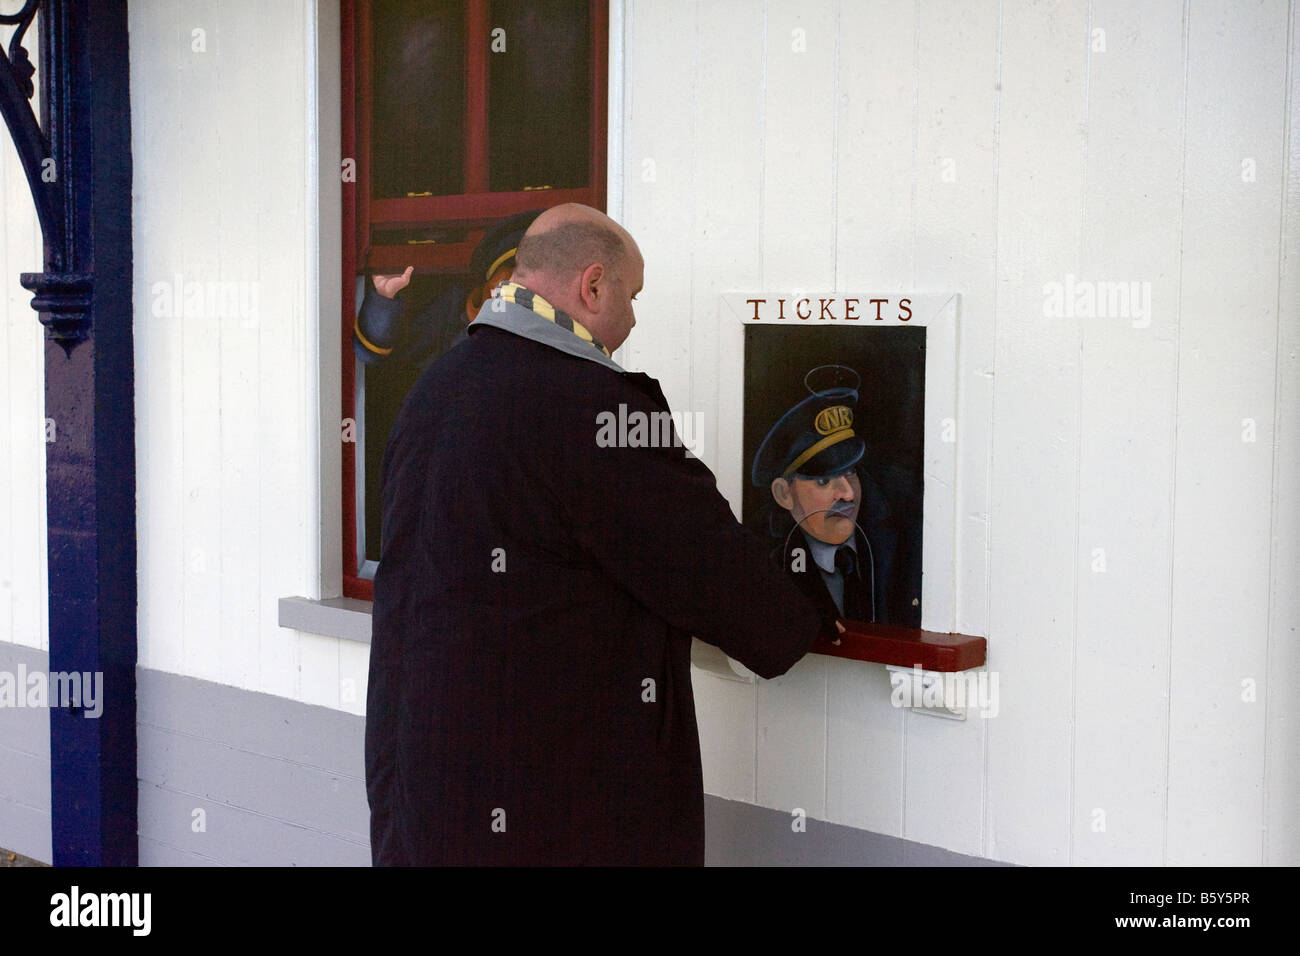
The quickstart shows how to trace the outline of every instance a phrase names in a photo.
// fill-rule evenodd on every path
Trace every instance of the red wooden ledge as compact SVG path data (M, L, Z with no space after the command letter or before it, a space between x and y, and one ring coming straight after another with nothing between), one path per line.
M941 672L955 672L982 666L986 660L987 638L949 633L941 633L903 627L844 620L845 629L838 646L821 640L812 648L813 652L850 659L911 667L919 665L922 669Z

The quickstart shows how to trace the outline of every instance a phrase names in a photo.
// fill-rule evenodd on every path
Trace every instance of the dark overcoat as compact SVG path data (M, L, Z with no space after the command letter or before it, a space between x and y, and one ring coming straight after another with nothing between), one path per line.
M770 542L737 524L709 469L681 447L635 447L634 432L621 447L597 440L602 414L667 413L659 384L645 375L623 372L596 350L561 349L527 332L537 315L511 303L508 311L484 310L468 338L427 370L407 398L388 443L383 469L383 547L376 581L366 735L366 770L373 857L377 864L702 864L704 849L701 761L690 674L691 635L714 644L765 678L782 674L834 626L827 616L769 561ZM549 324L585 349L591 344Z

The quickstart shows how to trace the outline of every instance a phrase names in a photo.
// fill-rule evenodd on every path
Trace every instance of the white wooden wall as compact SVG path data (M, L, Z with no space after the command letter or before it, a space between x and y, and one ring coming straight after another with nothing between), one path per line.
M696 673L707 790L713 793L1003 860L1034 864L1300 863L1300 710L1288 687L1299 676L1300 482L1300 89L1294 4L1195 0L1031 2L875 0L624 0L621 21L625 74L611 122L612 201L645 252L647 285L624 361L659 377L674 407L711 414L717 403L717 298L721 291L797 287L961 292L956 609L959 630L990 636L989 666L1000 673L1001 714L956 724L891 709L882 667L813 656L778 681L749 684ZM141 665L362 713L367 649L277 627L278 597L337 593L332 476L338 471L327 409L339 407L333 332L338 240L318 211L337 207L337 105L329 103L336 5L305 0L136 0L131 5ZM45 646L40 333L16 274L39 266L39 235L11 145L0 144L4 337L0 402L0 639ZM1066 277L1151 282L1153 321L1044 319L1042 286ZM182 319L153 315L154 283L186 278L255 283L257 321Z
M1300 173L1295 8L1282 0L1253 4L1209 0L1018 2L627 0L623 220L645 250L647 283L626 361L660 377L674 406L710 414L717 401L716 299L723 290L960 291L957 628L990 637L989 666L1000 674L1001 714L957 724L891 709L883 667L812 656L782 679L751 685L696 672L708 791L997 859L1036 864L1300 863L1300 723L1289 685L1299 676L1297 508ZM1150 282L1153 320L1044 318L1043 285L1067 278Z
M135 305L139 535L139 652L141 665L363 714L368 648L357 643L285 630L277 625L279 597L337 595L338 519L323 533L321 509L338 510L338 236L319 220L319 209L339 209L337 4L283 0L144 0L130 4L132 117L135 182ZM154 286L179 274L189 280L249 282L258 295L256 320L156 316ZM332 408L331 443L320 443L322 407ZM318 108L332 117L327 129L317 129ZM332 553L322 557L321 536L332 542ZM321 490L322 470L335 493ZM321 310L332 312L322 333Z
M27 181L8 130L0 124L0 198L3 202L3 218L0 222L0 641L48 650L48 620L45 475L44 358L44 330L30 304L33 295L19 284L19 274L43 270L41 234ZM39 62L38 32L28 31L26 46L34 62ZM7 45L9 28L0 34ZM34 109L39 110L39 95L33 99Z

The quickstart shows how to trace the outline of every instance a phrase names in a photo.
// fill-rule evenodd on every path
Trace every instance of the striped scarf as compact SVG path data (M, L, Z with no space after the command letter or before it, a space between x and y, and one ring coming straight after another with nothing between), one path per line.
M498 287L498 293L502 299L525 308L567 330L581 339L590 343L607 357L611 356L607 348L582 325L562 310L557 309L543 298L525 287L513 282L507 282Z

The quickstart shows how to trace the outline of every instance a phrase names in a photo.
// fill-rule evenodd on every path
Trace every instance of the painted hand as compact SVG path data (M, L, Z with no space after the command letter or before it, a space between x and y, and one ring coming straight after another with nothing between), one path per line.
M408 266L403 274L397 275L376 275L372 277L376 290L386 298L392 298L409 284L413 271L413 266Z

